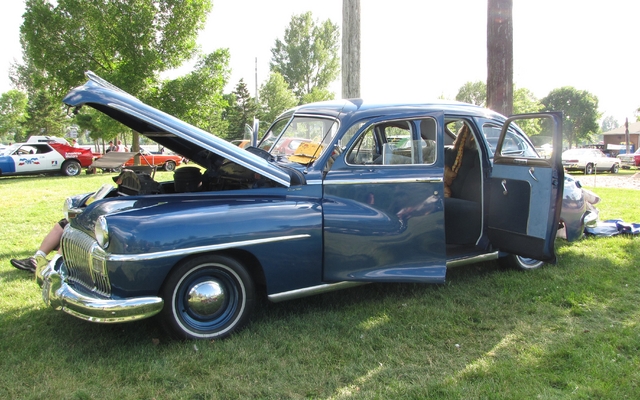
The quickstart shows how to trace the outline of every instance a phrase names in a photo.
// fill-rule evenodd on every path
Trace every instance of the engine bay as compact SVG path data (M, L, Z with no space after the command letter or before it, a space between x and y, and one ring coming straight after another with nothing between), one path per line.
M225 161L220 167L203 170L197 166L185 166L175 170L173 181L167 181L159 182L154 179L155 171L151 171L147 168L132 167L123 169L120 175L112 179L117 185L117 191L119 195L144 195L199 192L212 192L232 190L239 190L280 186L279 184L233 162Z

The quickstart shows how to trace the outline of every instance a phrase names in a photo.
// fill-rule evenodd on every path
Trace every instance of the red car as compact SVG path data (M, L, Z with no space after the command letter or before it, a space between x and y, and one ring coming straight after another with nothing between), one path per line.
M166 171L174 171L176 167L180 165L182 161L182 157L177 155L163 154L154 154L147 151L141 148L140 153L140 165L145 166L151 166L162 167ZM133 156L136 155L132 153L132 158L125 163L124 166L134 166L134 160Z

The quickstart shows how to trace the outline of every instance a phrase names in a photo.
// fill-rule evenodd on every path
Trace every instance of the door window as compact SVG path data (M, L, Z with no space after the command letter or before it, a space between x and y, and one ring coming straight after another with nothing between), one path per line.
M353 165L363 165L370 164L387 166L398 165L434 164L436 156L436 121L429 118L422 120L411 120L387 121L368 127L353 144L346 157L347 163Z

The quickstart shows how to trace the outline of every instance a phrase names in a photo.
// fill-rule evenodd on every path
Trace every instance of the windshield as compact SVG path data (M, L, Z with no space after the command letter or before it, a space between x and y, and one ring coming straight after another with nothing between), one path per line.
M7 156L12 154L20 145L18 144L15 144L11 145L2 150L1 151L2 155L6 155Z
M329 145L337 132L338 128L338 124L336 120L324 118L305 116L293 116L293 118L279 120L275 122L260 143L258 147L277 157L284 157L290 161L302 164L309 164L319 158Z

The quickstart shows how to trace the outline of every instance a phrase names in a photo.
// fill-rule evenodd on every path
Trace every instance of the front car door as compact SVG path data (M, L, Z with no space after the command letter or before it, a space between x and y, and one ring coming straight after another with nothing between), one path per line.
M562 117L560 113L540 113L510 117L503 126L496 146L490 183L488 227L487 232L492 245L502 251L547 262L555 262L554 241L558 225L562 201L564 174L561 157L562 141ZM535 132L541 137L548 137L553 140L553 152L549 158L541 158L533 148L530 141L523 134L523 130ZM520 124L525 130L515 124Z
M41 143L28 143L19 147L11 156L15 164L15 172L21 174L47 172L59 171L64 161L64 157L47 144Z
M446 274L446 259L444 227L443 190L444 159L443 144L444 114L440 112L425 115L377 118L361 127L336 160L324 179L323 212L324 257L323 280L327 282L346 281L443 282Z

